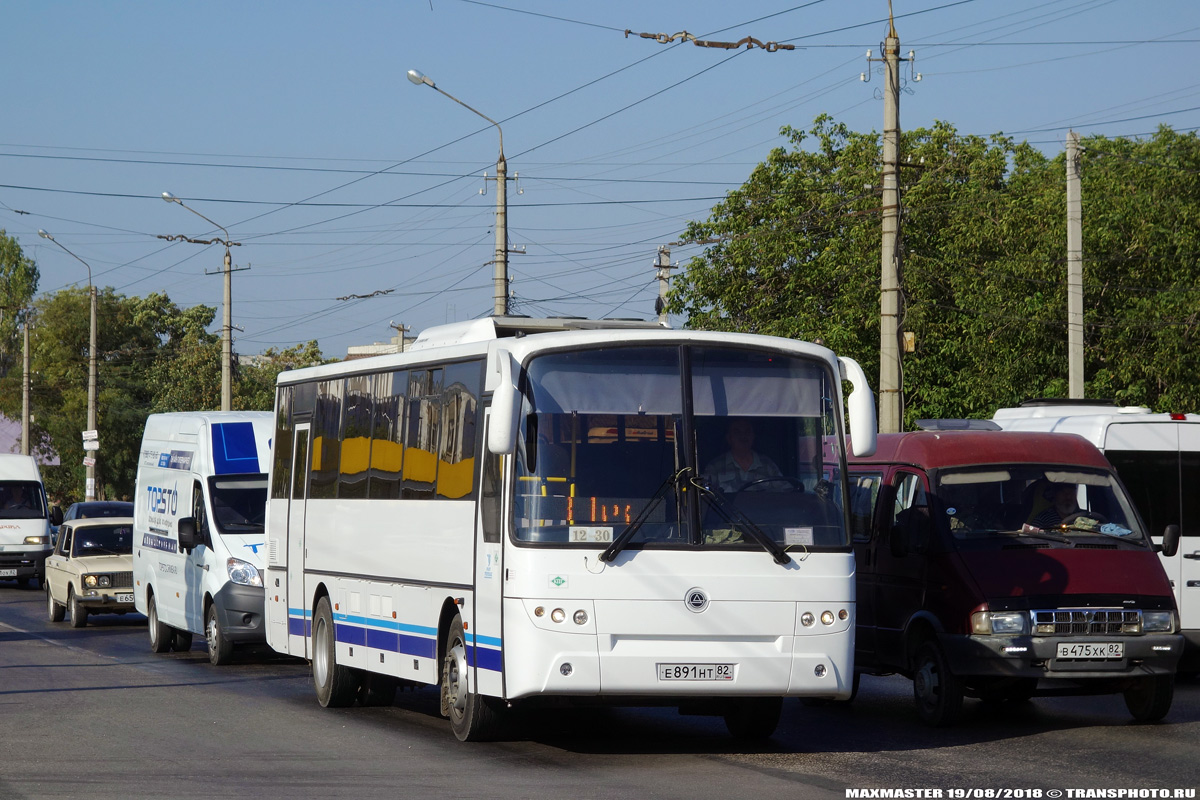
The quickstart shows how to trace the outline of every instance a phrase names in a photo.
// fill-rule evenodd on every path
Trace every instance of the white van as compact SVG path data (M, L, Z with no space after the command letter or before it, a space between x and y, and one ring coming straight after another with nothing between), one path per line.
M185 412L151 415L147 420L139 458L134 509L134 588L136 609L148 617L151 651L190 650L193 634L205 635L212 664L228 663L235 644L264 642L262 560L260 552L265 542L264 520L273 418L271 412Z
M15 579L20 586L27 586L34 579L44 584L45 560L52 551L51 526L61 520L61 511L56 506L57 519L52 519L37 464L31 455L0 454L0 580Z
M1032 400L1014 408L999 409L992 419L1005 430L1066 432L1082 435L1102 450L1124 484L1147 528L1158 543L1168 525L1178 525L1181 534L1177 552L1169 557L1160 551L1159 556L1172 584L1187 648L1178 670L1189 673L1200 671L1200 490L1200 414L1152 413L1149 408L1138 406L1121 407L1097 401Z

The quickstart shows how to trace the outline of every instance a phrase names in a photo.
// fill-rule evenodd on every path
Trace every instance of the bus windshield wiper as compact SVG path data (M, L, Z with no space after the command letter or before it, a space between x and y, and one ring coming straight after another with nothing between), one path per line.
M611 563L617 555L636 535L653 511L662 500L668 489L676 485L682 476L688 469L686 467L668 476L647 503L637 515L599 556L599 561Z
M752 538L770 554L776 563L786 566L792 560L785 548L762 530L738 508L713 490L699 481L692 481L694 485L722 519L736 529L741 530Z

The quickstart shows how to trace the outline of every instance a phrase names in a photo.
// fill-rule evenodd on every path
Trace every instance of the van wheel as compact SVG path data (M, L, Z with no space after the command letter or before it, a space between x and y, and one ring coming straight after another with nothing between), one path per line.
M172 634L172 641L171 648L177 652L188 652L191 648L193 640L193 634L188 631L184 631L176 629Z
M173 635L170 627L161 622L158 615L155 596L150 593L147 605L147 617L151 652L159 654L169 652L173 639Z
M47 599L47 605L48 617L51 622L59 622L63 621L65 614L65 606L55 601L53 597L48 583L45 588Z
M923 722L933 727L944 727L954 724L960 715L964 696L964 688L961 679L952 673L941 649L935 641L926 641L918 649L915 656L913 676L914 697L918 712Z
M1136 679L1134 683L1124 691L1124 698L1127 708L1134 719L1140 722L1155 722L1162 719L1170 709L1173 699L1174 675L1161 675Z
M214 602L209 606L206 616L205 632L207 643L210 663L215 666L228 664L232 660L233 645L225 636L220 626L219 616Z
M71 619L71 626L74 628L81 628L85 627L87 623L88 613L87 609L80 605L77 597L71 588L68 588L68 595L67 602Z
M443 716L449 717L453 733L459 741L486 741L494 739L500 732L502 724L501 711L498 701L471 691L468 679L469 673L461 615L456 614L446 634L441 685L441 709Z
M336 664L335 631L328 599L324 597L318 602L313 619L313 677L318 701L322 707L346 707L352 705L356 697L359 681L354 669Z
M763 740L768 738L775 732L780 718L783 698L767 697L765 698L747 698L730 701L734 704L724 715L726 726L730 734L737 740Z

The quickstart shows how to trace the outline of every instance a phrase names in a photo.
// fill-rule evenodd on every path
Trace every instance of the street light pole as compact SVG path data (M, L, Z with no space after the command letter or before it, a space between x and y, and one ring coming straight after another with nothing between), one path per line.
M92 282L92 272L89 264L59 242L51 234L39 228L38 235L52 242L87 267L90 304L89 367L87 412L87 431L96 431L97 345L97 298L96 289ZM92 501L96 499L95 465L86 466L85 500Z
M497 194L495 235L494 278L494 316L503 316L508 314L508 258L506 186L507 182L507 167L503 149L503 136L501 127L498 123L462 101L437 87L431 79L415 69L410 69L407 73L408 80L416 85L426 85L476 114L495 126L499 134L499 152L496 170Z
M169 192L162 192L162 198L169 203L176 203L218 228L224 233L225 238L222 242L225 246L223 273L224 279L221 380L221 411L232 411L231 367L232 363L232 315L231 311L232 295L231 277L232 269L230 247L241 243L231 242L229 233L225 228L194 209L191 208Z

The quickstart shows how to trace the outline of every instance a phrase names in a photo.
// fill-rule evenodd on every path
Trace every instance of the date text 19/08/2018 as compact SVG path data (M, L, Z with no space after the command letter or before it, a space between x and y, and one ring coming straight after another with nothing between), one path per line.
M1001 788L948 789L934 788L876 788L872 789L846 789L846 799L875 800L883 798L898 798L915 800L945 798L949 800L1164 800L1190 800L1196 797L1195 788L1160 789L1114 788L1092 789L1023 789Z

